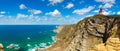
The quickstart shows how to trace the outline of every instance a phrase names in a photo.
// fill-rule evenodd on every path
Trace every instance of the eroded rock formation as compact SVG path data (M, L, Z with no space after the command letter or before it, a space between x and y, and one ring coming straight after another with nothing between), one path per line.
M98 15L94 15L96 16L88 17L80 21L76 24L67 26L64 27L61 31L56 37L57 41L56 39L56 43L55 43L49 48L43 51L89 51L90 48L95 46L96 45L101 44L100 47L102 44L103 49L104 48L103 44L108 42L105 42L109 39L107 38L114 37L120 37L120 16L110 16Z
M99 44L94 46L94 47L89 50L91 51L120 51L120 39L118 38L109 38L106 43Z

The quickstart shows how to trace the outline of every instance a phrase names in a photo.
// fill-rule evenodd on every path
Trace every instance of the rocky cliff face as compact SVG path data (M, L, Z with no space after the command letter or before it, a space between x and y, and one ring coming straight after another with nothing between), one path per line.
M43 51L89 51L91 47L93 47L98 44L102 44L102 43L106 44L106 40L107 41L109 37L115 37L119 38L120 36L120 16L110 16L98 15L94 15L96 16L88 17L80 21L76 24L67 26L64 26L64 27L61 31L56 37L57 42L55 43L49 48Z
M96 45L89 50L90 51L120 51L120 39L118 38L108 38L107 42L105 43L100 44Z

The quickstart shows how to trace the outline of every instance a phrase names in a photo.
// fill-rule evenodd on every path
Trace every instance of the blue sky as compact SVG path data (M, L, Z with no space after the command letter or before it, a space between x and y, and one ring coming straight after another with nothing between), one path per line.
M32 24L32 25L36 24L40 25L41 24L72 24L76 23L82 19L88 16L91 16L95 14L98 14L98 11L101 6L103 7L103 14L106 15L119 15L120 13L120 5L119 7L120 3L119 4L120 0L0 0L0 23L1 25L8 24L8 25L11 24Z

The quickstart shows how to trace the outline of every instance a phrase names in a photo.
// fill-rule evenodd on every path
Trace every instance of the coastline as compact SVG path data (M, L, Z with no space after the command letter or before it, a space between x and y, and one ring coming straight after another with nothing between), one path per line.
M57 34L61 32L61 30L65 27L63 26L56 26L56 29L52 31L54 32L58 33Z
M54 42L52 43L51 44L51 45L44 48L36 48L38 49L32 48L38 51L43 51L51 47L57 40L56 36L53 36L52 38ZM63 25L59 25L61 26L56 26L56 28L52 31L54 32L58 34L59 34L64 27Z

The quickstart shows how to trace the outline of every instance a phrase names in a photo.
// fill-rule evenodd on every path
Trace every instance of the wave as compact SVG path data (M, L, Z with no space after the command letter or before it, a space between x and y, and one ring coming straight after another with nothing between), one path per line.
M46 49L52 46L52 44L56 42L55 37L56 36L52 36L52 38L53 42L41 43L38 45L36 43L34 48L31 48L27 50L29 51L35 51L39 49L42 50ZM46 45L49 44L51 45Z
M13 44L13 43L9 45L8 44L7 48L12 49L19 50L20 48L19 44Z
M39 49L43 49L48 47L47 44L48 43L40 43L39 45L35 44L35 47L31 48L30 48L26 51L37 51Z

